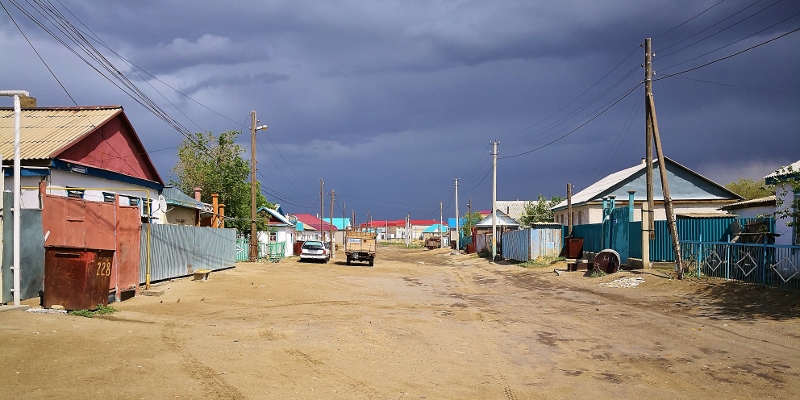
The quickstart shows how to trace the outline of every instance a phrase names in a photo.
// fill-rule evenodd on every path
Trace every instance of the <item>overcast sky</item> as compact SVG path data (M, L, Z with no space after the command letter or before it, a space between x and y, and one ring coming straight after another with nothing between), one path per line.
M252 109L269 129L258 133L258 170L266 197L290 212L319 212L319 179L337 193L335 216L342 216L342 203L361 220L370 212L374 219L439 218L439 201L444 202L445 218L454 216L454 178L460 178L459 209L463 213L470 198L475 209L491 209L491 140L498 140L497 200L533 200L540 194L565 196L566 183L571 182L577 192L608 174L639 163L645 152L643 81L643 38L652 37L656 75L653 90L665 155L722 185L742 177L757 179L800 158L800 31L734 56L679 75L669 76L728 56L800 28L800 3L794 0L486 1L196 1L168 2L151 0L126 2L51 2L73 25L102 41L93 43L115 67L177 121L192 132L242 130L241 143L249 152L249 113ZM78 106L121 104L165 181L171 179L178 145L184 137L107 80L22 13L11 0L0 0L63 86L57 82L3 9L0 13L0 89L27 89L44 106ZM49 29L53 26L30 5L15 1ZM82 56L77 44L66 42Z

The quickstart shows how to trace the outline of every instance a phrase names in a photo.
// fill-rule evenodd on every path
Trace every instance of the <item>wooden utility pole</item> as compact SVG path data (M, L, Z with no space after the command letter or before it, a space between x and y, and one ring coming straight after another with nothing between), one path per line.
M455 247L456 252L460 251L460 221L458 207L458 184L459 178L454 178L455 192L455 208L456 230L456 249Z
M319 229L321 237L321 240L324 244L324 225L323 220L324 216L323 211L324 213L324 197L323 199L324 193L324 183L323 179L320 179L320 213L319 217L320 221L320 225Z
M469 198L468 201L468 211L467 218L466 223L467 221L467 226L468 230L470 233L470 235L472 231L472 227L471 214L472 214L471 207L471 198Z
M572 185L568 182L566 187L567 191L567 207L568 219L567 217L568 223L568 236L572 236L573 228L573 219L572 214L573 216L572 207Z
M494 261L497 257L497 217L496 213L497 211L496 198L497 176L497 157L498 153L497 148L498 143L496 140L492 142L493 148L491 155L493 156L493 174L492 197L492 260Z
M249 261L253 262L257 261L258 253L258 243L256 221L256 140L256 126L257 122L255 110L250 113L251 117L251 231L249 253Z
M329 229L330 235L329 239L330 245L331 258L335 255L333 238L333 224L332 217L334 210L335 192L332 188L331 193L330 218L331 220L329 224Z
M440 225L438 231L439 231L440 247L441 249L443 246L442 234L443 224L443 203L444 202L440 201Z
M658 128L656 112L652 94L647 96L648 110L654 134L655 146L659 164L659 169L664 200L665 211L672 240L673 250L675 254L676 270L679 279L682 279L684 272L675 217L672 201L669 190L666 172L666 167L661 140Z
M645 53L645 92L646 133L647 137L646 150L647 184L647 210L648 216L647 221L643 221L643 237L645 234L644 230L647 223L647 234L650 239L654 239L653 223L654 223L652 146L655 144L657 154L665 212L671 237L673 250L675 255L677 276L681 280L684 272L674 211L668 185L664 155L658 127L652 88L653 71L652 66L652 53L651 38L646 38L644 43ZM649 254L644 254L643 248L643 267L649 268Z

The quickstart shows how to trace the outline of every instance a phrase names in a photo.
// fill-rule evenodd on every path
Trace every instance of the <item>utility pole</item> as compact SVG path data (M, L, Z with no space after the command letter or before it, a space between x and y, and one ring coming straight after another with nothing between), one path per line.
M249 261L253 262L257 261L258 255L258 242L256 222L256 153L256 131L268 129L266 125L257 126L258 121L256 117L256 111L254 110L250 113L251 117L251 231L249 251Z
M491 155L493 156L493 176L492 199L492 233L493 231L492 240L492 260L495 260L497 256L497 221L496 212L497 208L496 201L497 172L497 154L498 156L497 147L498 143L496 140L492 142L493 148Z
M335 192L332 188L331 193L330 218L331 220L329 226L330 235L329 239L330 243L330 247L331 257L334 257L335 255L333 239L333 224L332 217L334 210Z
M342 204L342 215L343 225L345 225L345 229L349 228L348 227L348 226L344 224L345 218L346 207L346 203L344 201ZM344 237L347 235L343 234L342 237L342 242L344 248L346 238Z
M443 203L444 202L440 201L440 225L438 231L439 231L440 247L441 249L443 246L442 234L443 224Z
M459 178L454 178L455 184L455 200L456 234L456 252L460 252L460 226L458 206L458 184Z
M320 179L320 213L319 217L320 221L320 227L319 229L321 237L321 240L324 244L324 225L323 220L324 216L323 212L324 210L323 205L324 207L324 183L323 179Z
M468 203L468 208L467 221L466 219L468 231L471 233L472 231L472 223L471 218L472 210L471 212L472 207L471 202L471 198L469 198Z
M648 106L648 97L652 92L652 79L653 75L652 66L652 57L651 38L646 38L644 43L645 57L644 67L645 69L645 103L646 125L646 154L645 158L646 168L646 198L647 207L643 207L642 238L643 243L647 242L647 246L643 246L643 252L642 256L643 268L650 268L649 241L655 239L654 230L654 221L653 178L652 155L653 129L650 120ZM646 219L644 213L647 213Z
M568 236L572 236L573 227L572 206L572 185L569 183L567 183L567 195L568 229Z
M646 177L647 195L648 211L650 214L648 219L649 223L646 229L648 233L649 240L654 240L653 221L654 206L653 191L653 164L652 166L653 156L652 148L653 140L653 129L649 113L648 104L648 96L652 95L652 79L653 75L652 64L652 57L651 38L646 38L644 43L645 53L645 94L646 134L646 154L645 158L646 166Z
M674 211L666 173L666 166L658 126L652 88L652 77L654 73L652 69L652 54L651 38L646 38L644 43L645 53L645 78L646 132L648 137L646 146L647 170L648 220L649 239L654 237L653 224L654 217L653 196L652 161L652 147L655 142L659 168L665 212L672 241L672 245L675 256L677 277L681 280L684 272ZM643 266L649 267L649 254L645 255L643 250Z

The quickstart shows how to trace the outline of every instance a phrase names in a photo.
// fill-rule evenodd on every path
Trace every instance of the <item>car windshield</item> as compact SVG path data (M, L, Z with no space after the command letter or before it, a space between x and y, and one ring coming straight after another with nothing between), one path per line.
M303 244L303 248L306 249L314 250L318 250L323 248L322 243L318 242L307 242Z

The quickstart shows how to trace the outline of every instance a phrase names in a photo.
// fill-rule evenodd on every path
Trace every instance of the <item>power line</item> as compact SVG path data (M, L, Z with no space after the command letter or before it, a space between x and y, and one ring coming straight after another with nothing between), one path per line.
M682 71L666 75L654 80L654 81L658 81L679 75L693 71L736 56L784 37L794 33L800 30L800 27L799 27L773 38L757 44L727 56L717 59L711 61L689 69Z
M660 34L654 37L654 39L662 36L674 30L699 17L708 11L717 6L725 1L726 0L721 0L716 3L697 14L690 18Z
M499 159L504 159L517 157L537 151L565 138L588 124L606 112L625 98L631 93L643 83L640 82L631 88L630 90L589 119L575 128L560 136L542 145L530 150L518 154L501 157Z

